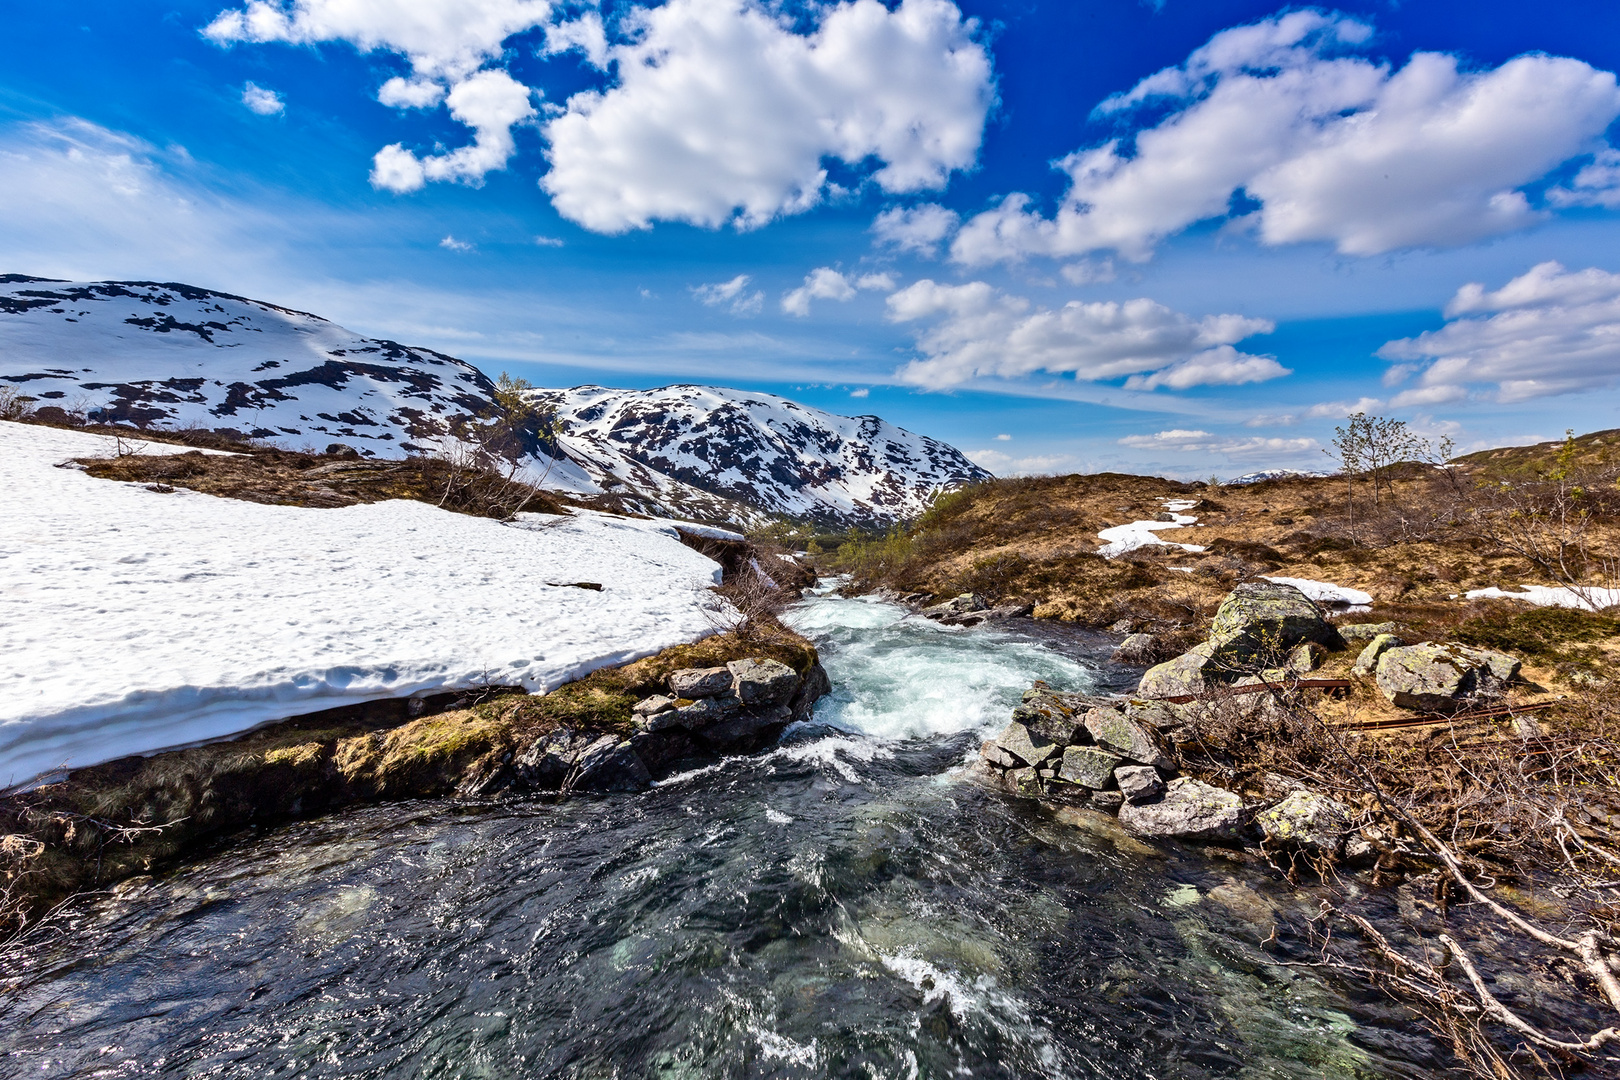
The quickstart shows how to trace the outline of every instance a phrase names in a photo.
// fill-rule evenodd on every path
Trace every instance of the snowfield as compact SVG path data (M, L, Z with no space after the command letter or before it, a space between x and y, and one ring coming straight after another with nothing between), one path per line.
M1146 546L1158 545L1176 547L1191 553L1199 553L1208 549L1200 545L1179 543L1163 539L1155 534L1159 531L1177 529L1196 523L1197 518L1180 512L1196 506L1197 500L1162 500L1173 521L1167 522L1141 520L1100 530L1096 535L1106 543L1097 552L1105 558L1115 558Z
M1495 587L1472 590L1464 594L1467 599L1494 598L1518 600L1538 606L1551 606L1592 610L1600 610L1620 603L1620 589L1597 587L1582 587L1578 589L1559 586L1520 585L1519 591L1511 592Z
M9 497L0 535L0 787L25 782L43 773L233 735L269 721L349 703L485 684L514 684L540 693L601 667L618 664L712 633L732 611L709 590L720 578L717 564L678 542L674 524L581 512L566 518L527 514L515 525L455 514L418 502L396 501L334 509L278 507L96 479L59 462L109 453L110 440L80 432L0 422L0 479ZM567 586L577 580L601 583L601 592ZM152 444L147 452L183 452Z

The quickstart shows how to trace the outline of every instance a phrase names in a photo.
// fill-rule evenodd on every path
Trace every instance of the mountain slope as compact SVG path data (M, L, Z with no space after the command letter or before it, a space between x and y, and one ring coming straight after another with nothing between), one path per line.
M167 428L194 426L231 432L293 449L344 442L369 457L398 458L437 450L447 433L496 410L492 380L470 364L439 352L358 335L319 316L183 284L147 282L67 282L0 274L0 384L11 384L43 406L110 422ZM718 522L753 523L780 513L833 526L885 524L918 513L938 487L989 477L953 448L870 417L842 418L766 394L685 385L640 392L590 386L536 392L560 420L562 460L536 452L523 463L531 481L580 495L611 494L627 509Z
M535 397L556 413L563 450L609 486L614 479L674 507L702 500L694 491L763 511L835 526L885 524L920 514L936 490L991 477L946 443L906 431L874 416L842 417L769 394L691 385L675 385L644 391L611 389L595 386L536 391Z

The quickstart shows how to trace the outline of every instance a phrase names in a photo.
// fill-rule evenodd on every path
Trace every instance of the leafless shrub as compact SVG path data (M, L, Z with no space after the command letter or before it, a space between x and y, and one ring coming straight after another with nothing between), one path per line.
M35 410L36 400L23 394L17 387L9 384L0 384L0 420L11 421L23 421L28 419Z

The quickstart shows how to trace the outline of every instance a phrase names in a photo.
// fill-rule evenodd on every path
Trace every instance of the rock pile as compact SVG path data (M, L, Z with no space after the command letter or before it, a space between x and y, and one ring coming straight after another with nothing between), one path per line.
M666 678L667 692L650 696L633 705L633 731L623 734L583 734L562 726L541 736L515 756L511 767L517 785L542 790L579 791L633 791L648 788L655 777L723 755L753 752L772 742L788 723L808 717L815 701L832 689L825 671L818 663L804 677L779 660L757 657L733 661L722 667L675 670Z
M1012 603L992 606L985 598L974 593L964 593L943 602L921 607L917 613L947 625L974 626L986 621L1029 616L1033 610L1033 603Z
M1281 797L1248 804L1237 794L1179 773L1174 760L1174 737L1188 719L1187 707L1159 701L1103 698L1055 691L1039 682L1026 695L1004 731L981 745L980 766L1014 793L1070 806L1084 805L1117 815L1119 824L1135 836L1210 844L1264 843L1272 851L1290 850L1332 857L1346 852L1346 843L1357 844L1355 813L1338 802L1278 777Z

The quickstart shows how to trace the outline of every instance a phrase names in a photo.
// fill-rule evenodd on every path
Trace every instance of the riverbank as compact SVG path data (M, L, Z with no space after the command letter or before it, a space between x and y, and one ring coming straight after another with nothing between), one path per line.
M668 649L628 665L600 670L537 697L513 687L490 687L347 706L267 725L237 739L145 756L128 757L70 772L59 780L0 796L0 829L7 922L19 925L70 894L107 888L133 876L163 872L234 835L371 802L450 797L481 800L506 793L543 795L642 790L674 772L712 763L726 754L755 751L774 740L788 723L804 719L829 686L814 646L767 615L756 615L746 626ZM669 703L656 714L637 706L654 699Z

